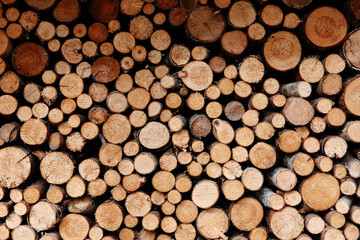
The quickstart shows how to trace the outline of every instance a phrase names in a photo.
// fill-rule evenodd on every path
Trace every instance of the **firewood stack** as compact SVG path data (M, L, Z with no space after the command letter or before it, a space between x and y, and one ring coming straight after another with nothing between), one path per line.
M203 239L234 240L296 239L359 240L360 208L360 49L360 0L235 0L0 0L0 240L117 240L199 240Z

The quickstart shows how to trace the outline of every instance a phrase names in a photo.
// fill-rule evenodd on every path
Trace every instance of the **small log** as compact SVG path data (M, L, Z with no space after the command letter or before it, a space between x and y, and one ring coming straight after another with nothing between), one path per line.
M354 100L358 95L356 91L353 90L356 89L357 89L359 84L360 84L360 78L355 78L346 81L343 86L343 92L339 100L341 105L342 106L350 113L354 115L359 116L360 114L360 110L354 101L356 100Z
M300 204L302 200L301 194L298 191L294 190L290 190L292 191L288 191L283 194L284 201L286 205L291 206L296 206Z
M272 27L276 27L280 25L282 23L283 19L283 13L280 7L270 4L266 6L265 7L261 12L260 18L263 23L267 26Z
M79 239L83 239L87 236L90 229L90 224L88 219L84 216L79 214L71 213L65 216L62 220L59 226L59 231L61 238L71 240Z
M186 31L191 38L196 41L206 43L213 42L219 39L223 33L225 29L226 24L222 14L218 13L213 9L208 6L197 6L190 12L187 18L186 23ZM207 22L207 23L211 25L203 25Z
M248 83L257 83L261 81L264 75L265 67L264 65L257 57L253 56L249 56L244 59L240 64L238 69L239 71L239 77L244 81Z
M214 239L216 238L220 238L227 239L226 233L229 227L229 222L228 217L224 211L219 208L210 208L205 210L204 210L200 213L196 222L196 226L199 233L206 238Z
M146 214L150 212L152 203L151 204L150 196L142 192L136 192L129 195L128 196L125 201L125 205L126 209L132 216L137 217L142 217L146 215Z
M295 173L289 169L282 167L277 167L270 171L267 177L268 177L270 183L278 188L283 191L288 191L292 190L295 186L297 182L297 177Z
M289 123L296 126L300 126L305 125L310 122L314 115L314 109L309 102L301 98L297 97L292 97L288 98L282 112L286 119Z
M73 174L74 166L73 162L70 157L69 157L65 154L61 152L52 152L48 154L42 159L40 166L40 171L42 176L48 183L55 184L61 184L65 183L70 179Z
M258 198L262 204L266 207L270 208L274 210L278 210L282 209L285 205L284 200L282 196L273 192L271 189L264 187L265 188L261 188L257 194Z
M226 199L231 201L235 201L239 199L244 193L245 190L243 185L240 180L234 179L232 180L225 180L227 181L223 182L222 187L221 189Z
M248 197L244 198L243 198L236 202L234 202L230 205L229 210L229 214L231 221L237 229L241 230L242 231L250 231L258 226L263 218L264 212L263 208L260 202L254 198ZM245 209L249 209L250 208L252 209L251 214L247 211L245 211Z
M95 212L95 218L100 227L108 231L115 231L119 228L123 221L123 212L120 206L114 202L110 201L102 203L98 206Z
M20 240L24 238L31 240L34 240L38 239L38 234L36 233L34 229L27 225L21 225L17 227L11 232L11 238L14 240Z
M334 210L333 211L329 211L325 216L325 221L332 227L336 228L340 228L344 226L346 220L344 215Z
M184 24L186 20L187 16L187 13L185 8L181 7L172 7L168 15L168 20L170 25L174 27L178 27Z
M76 0L61 0L56 6L53 11L53 17L58 21L64 23L70 23L74 21L79 18L81 11L79 2Z
M353 240L357 239L358 237L359 239L360 234L359 230L357 226L351 223L346 223L343 229L343 233L346 239Z
M40 179L26 188L24 191L24 201L28 203L29 204L34 204L38 202L38 201L44 194L46 190L46 183L44 180Z
M289 13L285 15L283 23L283 27L290 29L295 29L299 26L302 21L296 13Z
M245 188L251 191L258 191L262 186L264 182L264 177L262 173L256 168L252 167L247 167L249 168L244 169L241 180Z
M312 213L305 215L305 226L308 231L312 234L320 234L325 228L325 222L319 215Z
M233 26L237 28L245 28L251 25L256 19L256 12L255 8L250 1L239 1L232 4L229 9L228 15L229 23Z
M330 226L327 226L321 234L320 238L321 240L325 240L333 238L340 239L344 240L345 238L341 230L334 228Z
M312 91L311 85L307 82L303 81L297 81L299 82L290 83L286 84L281 87L281 93L289 97L299 97L306 98L310 96Z
M284 72L292 69L296 67L300 61L301 57L301 51L302 51L300 43L297 37L291 33L286 31L280 31L271 35L268 39L264 45L263 54L264 54L264 58L267 64L272 68L278 71Z
M49 185L51 186L47 189L46 198L50 203L57 204L59 203L65 198L66 194L65 189L61 187L54 185Z
M302 232L304 228L304 220L299 212L295 208L291 207L286 207L281 210L277 211L272 211L269 213L268 220L269 227L273 234L280 239L293 239L299 236ZM290 225L288 224L284 224L291 218L292 220L295 224Z
M38 231L44 231L49 230L55 227L55 225L61 221L61 214L60 207L46 201L39 201L39 202L32 206L28 217L29 225L30 223L31 227Z
M342 138L338 136L328 136L326 137L320 141L321 147L322 152L327 156L331 158L342 158L346 153L348 146L345 140Z

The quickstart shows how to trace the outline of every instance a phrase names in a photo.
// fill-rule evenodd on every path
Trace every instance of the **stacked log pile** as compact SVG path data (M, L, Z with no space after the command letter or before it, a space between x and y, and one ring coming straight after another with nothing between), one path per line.
M199 240L203 239L234 240L295 239L350 240L359 239L360 209L360 28L360 0L279 0L0 0L0 239L27 240L133 240Z

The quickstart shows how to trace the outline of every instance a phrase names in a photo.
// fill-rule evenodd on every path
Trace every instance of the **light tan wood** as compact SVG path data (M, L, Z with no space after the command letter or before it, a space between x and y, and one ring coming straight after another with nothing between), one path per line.
M61 187L54 185L50 185L50 186L47 191L46 195L46 199L51 203L56 204L60 203L65 197L66 195L65 189Z
M289 169L288 168L280 167L276 167L269 172L268 177L270 183L278 188L283 191L288 191L292 190L295 186L297 182L297 177L295 173Z
M269 226L274 235L280 239L293 239L299 236L303 230L304 228L304 220L300 214L295 208L291 207L286 207L281 210L277 211L273 211L269 213L268 222L269 222ZM294 224L289 225L285 223L290 220L291 218Z
M253 198L248 197L244 198L243 198L236 202L232 203L229 210L229 214L231 221L237 229L241 230L242 231L249 231L253 229L259 225L264 214L263 208L260 202ZM247 211L244 209L251 209L251 211Z
M11 238L15 240L19 240L25 237L27 239L31 240L35 240L39 237L38 236L34 229L27 225L21 225L17 227L11 232Z
M324 173L316 173L311 176L305 180L301 186L300 191L304 202L311 208L319 211L328 209L333 206L334 206L338 199L339 199L340 191L339 185L336 179L332 175ZM310 193L315 186L320 187L324 190L321 192L317 191ZM326 197L326 201L324 201L325 195Z
M345 140L342 138L338 136L328 136L326 137L320 141L321 145L321 149L323 153L327 156L331 158L342 158L346 153L348 146Z
M149 213L151 208L152 202L151 204L150 196L142 192L136 192L131 194L127 197L125 202L125 206L127 210L132 216L137 217L142 217Z
M250 25L247 30L247 34L250 40L257 42L263 40L264 36L265 38L266 31L264 27L259 23L254 23Z
M355 225L351 223L346 223L343 229L343 233L346 239L350 240L354 240L358 238L359 238L360 233L358 227Z
M206 238L212 238L210 239L221 238L225 239L229 238L225 235L229 227L229 222L228 218L226 214L222 209L218 208L208 208L210 209L203 210L199 215L196 222L196 227L200 234Z
M263 49L265 61L268 63L270 67L279 71L287 71L295 68L298 64L301 58L301 46L299 41L297 37L291 33L286 31L280 31L270 35L270 36L264 45L264 51Z
M61 152L52 152L48 154L42 159L40 166L40 170L41 174L43 177L48 183L57 184L62 184L67 182L71 177L73 173L74 167L74 165L72 159L67 155Z
M327 226L321 234L321 240L332 239L332 238L335 239L344 240L345 238L341 230L328 226Z
M292 97L288 98L282 112L288 122L292 124L292 125L299 126L305 125L310 122L314 115L314 109L309 102L301 98L297 97Z
M290 191L286 191L283 195L284 201L286 205L291 206L296 206L300 204L302 200L301 194L297 191L296 190L292 190Z
M305 35L309 41L311 43L315 46L321 48L329 48L335 46L345 39L348 26L347 22L342 13L335 8L326 6L324 6L316 9L309 14L305 21ZM319 25L326 26L326 28L320 28ZM329 29L333 29L330 32Z
M102 203L98 206L95 212L95 218L100 227L108 231L115 231L119 228L122 223L123 219L123 213L121 208L117 203L110 201Z
M43 231L48 230L54 228L56 224L60 222L60 207L51 203L42 200L32 206L28 217L29 225L30 223L31 227L38 231Z
M258 142L250 149L249 154L249 158L253 165L258 168L263 169L268 169L272 167L275 164L276 160L276 155L275 148L272 146L266 143L262 142Z
M82 215L78 214L70 213L65 216L62 220L59 226L59 231L61 238L68 240L83 239L86 237L90 229L90 224L87 218Z
M264 177L262 173L256 168L252 167L247 167L249 168L244 169L242 176L241 181L246 189L251 191L255 191L259 190L262 186L264 182Z

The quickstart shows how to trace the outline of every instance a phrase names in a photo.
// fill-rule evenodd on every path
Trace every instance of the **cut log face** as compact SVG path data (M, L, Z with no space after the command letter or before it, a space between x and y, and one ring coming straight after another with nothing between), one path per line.
M209 65L204 62L200 61L194 61L185 65L185 66L180 73L181 75L182 80L187 87L195 91L200 91L204 90L209 87L212 83L213 79L213 74L209 66Z
M308 16L305 22L305 34L309 41L316 46L322 48L327 48L332 47L337 45L344 40L347 34L348 24L345 18L341 12L335 8L331 7L324 6L316 9Z
M323 211L328 209L335 205L335 204L339 198L340 194L339 183L332 175L324 173L316 173L305 180L301 186L300 190L303 199L306 204L311 208L317 211Z
M139 140L141 144L145 147L149 149L158 149L163 147L168 143L170 139L170 135L167 127L164 125L158 122L150 122L142 128L139 134Z
M48 54L42 46L35 43L30 42L26 42L19 45L15 48L12 54L12 64L16 72L27 77L31 77L39 75L45 68L47 66L49 58Z
M221 13L216 13L215 10L207 6L198 6L191 11L188 16L186 22L186 28L187 32L190 36L192 38L197 41L205 43L213 42L219 39L224 31L226 26L225 21Z
M16 147L8 147L0 150L0 165L1 163L0 172L0 186L8 188L14 188L18 186L26 180L29 176L31 171L32 165L32 157L28 151L24 149Z
M296 36L289 32L285 31L280 31L271 35L268 39L264 45L264 56L265 60L269 65L272 68L279 71L287 71L295 68L298 64L301 58L302 50L300 42Z

